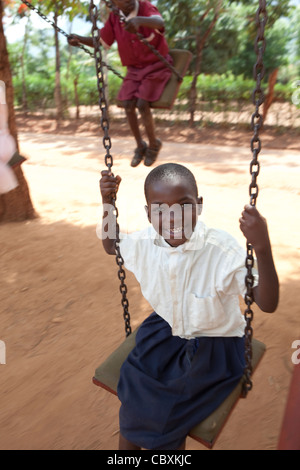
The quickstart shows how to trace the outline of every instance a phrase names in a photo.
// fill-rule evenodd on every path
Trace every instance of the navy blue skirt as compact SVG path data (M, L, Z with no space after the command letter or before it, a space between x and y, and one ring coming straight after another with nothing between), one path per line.
M129 441L145 449L170 450L178 449L192 428L215 410L231 392L242 377L245 365L244 358L244 338L234 337L201 337L189 340L174 336L168 323L154 312L141 325L136 336L136 346L122 365L118 389L118 396L121 402L119 417L121 434Z

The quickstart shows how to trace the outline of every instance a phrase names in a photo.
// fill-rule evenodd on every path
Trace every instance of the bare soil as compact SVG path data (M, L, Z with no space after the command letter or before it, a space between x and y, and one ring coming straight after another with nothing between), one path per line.
M102 214L98 184L104 154L98 120L65 121L57 131L55 120L17 114L21 154L28 159L22 166L38 217L23 223L1 225L0 231L1 269L2 281L0 287L1 321L0 338L6 345L6 364L0 364L0 449L115 450L118 446L118 399L91 383L95 368L118 346L125 337L116 265L113 257L106 255L96 234L96 226ZM232 450L277 449L294 364L291 359L293 341L300 339L299 322L299 304L300 160L299 134L285 129L283 133L266 128L262 134L263 146L259 184L258 208L267 219L281 285L280 303L277 312L270 316L254 307L254 335L267 345L267 351L254 376L254 386L246 400L240 400L229 419L214 448ZM158 163L174 160L185 164L195 173L204 201L203 219L208 224L231 232L243 244L244 240L238 226L238 219L243 207L248 201L250 143L250 131L236 128L189 128L187 124L169 124L158 122L158 133L164 142ZM142 165L132 170L130 164L134 143L124 122L116 119L111 126L114 171L122 176L118 200L121 226L129 231L145 226L143 181L150 169ZM127 273L128 293L132 327L136 327L151 311L131 273ZM201 444L188 437L187 450L205 450Z

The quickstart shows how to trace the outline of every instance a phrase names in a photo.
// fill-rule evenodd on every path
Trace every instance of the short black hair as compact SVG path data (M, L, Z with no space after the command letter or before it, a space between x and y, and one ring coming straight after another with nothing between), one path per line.
M182 165L175 163L167 163L158 166L153 169L147 176L145 180L144 186L144 190L146 201L147 199L147 195L149 187L151 187L154 182L159 181L170 181L177 177L183 178L188 181L195 191L196 197L198 197L198 189L197 184L195 178L193 174L189 169Z

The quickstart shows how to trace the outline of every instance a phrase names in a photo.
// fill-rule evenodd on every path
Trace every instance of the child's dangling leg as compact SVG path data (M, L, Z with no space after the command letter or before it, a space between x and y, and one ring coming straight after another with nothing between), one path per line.
M138 446L137 446L126 439L120 433L119 438L119 450L140 450L142 449Z
M129 125L137 144L137 148L135 150L134 156L131 162L131 166L134 167L138 166L143 159L147 148L147 144L143 140L139 129L138 120L136 112L136 100L129 100L123 102L124 107Z
M149 146L146 150L144 164L147 166L151 166L155 161L162 146L162 144L160 140L156 138L155 131L155 127L153 118L149 102L138 98L137 106L141 115L142 120L145 127L145 130L149 140Z

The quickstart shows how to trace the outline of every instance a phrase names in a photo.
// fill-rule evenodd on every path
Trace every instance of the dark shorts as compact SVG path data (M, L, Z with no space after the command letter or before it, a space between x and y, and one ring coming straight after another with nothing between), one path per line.
M117 99L123 101L131 100L140 98L146 101L151 102L158 101L165 87L171 76L172 72L165 64L160 61L153 63L142 68L138 68L129 66L127 70L127 74L119 91ZM172 65L172 58L167 55L167 59Z
M232 337L201 337L189 340L172 335L170 326L154 312L143 322L136 335L136 345L122 366L118 390L118 394L121 404L119 417L121 434L129 441L145 449L171 450L178 449L192 428L215 410L231 392L238 383L244 372L244 338Z

